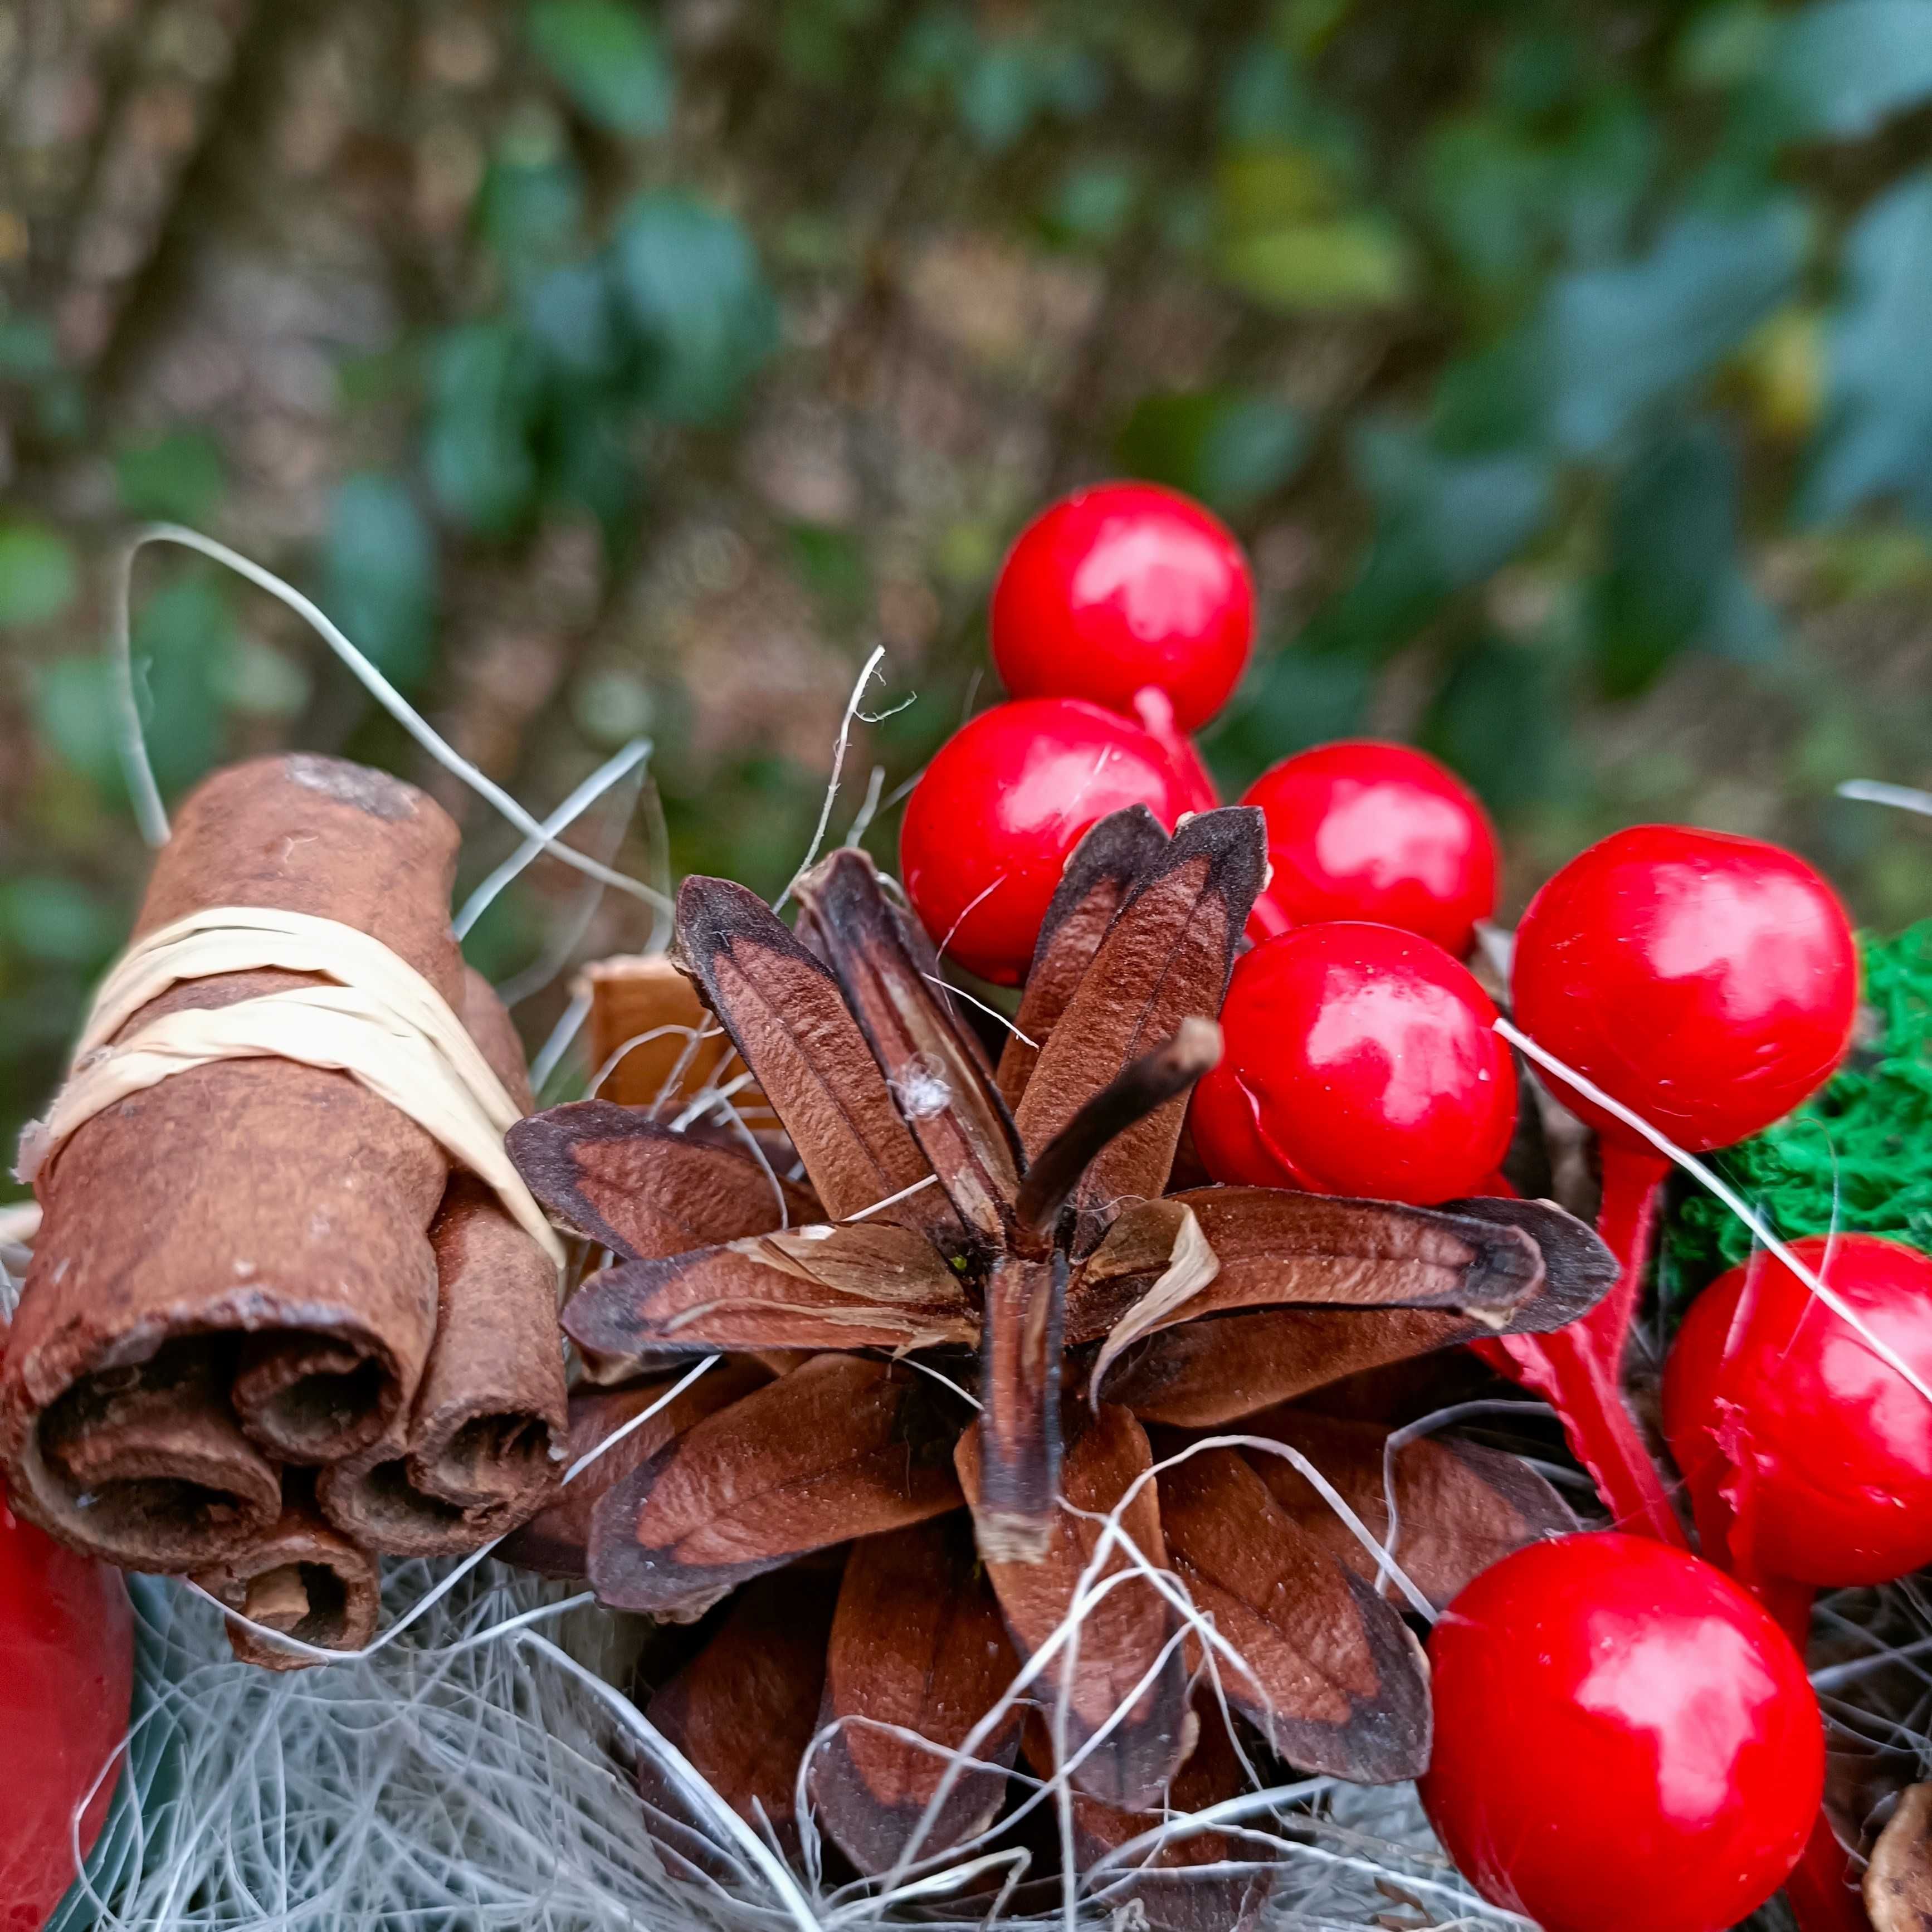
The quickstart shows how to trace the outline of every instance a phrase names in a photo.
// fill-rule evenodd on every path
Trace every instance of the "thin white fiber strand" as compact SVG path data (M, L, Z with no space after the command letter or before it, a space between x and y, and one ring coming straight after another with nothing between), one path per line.
M592 1002L588 990L576 992L531 1064L530 1076L532 1090L541 1100L552 1077L589 1018Z
M1652 1145L1699 1180L1745 1224L1756 1238L1853 1331L1873 1353L1895 1371L1928 1402L1932 1402L1932 1390L1899 1353L1869 1328L1854 1310L1790 1250L1758 1214L1720 1174L1696 1156L1681 1148L1642 1118L1540 1046L1506 1020L1498 1018L1493 1025L1503 1038L1584 1096L1641 1135Z
M560 834L590 807L650 757L652 747L650 739L634 739L590 775L541 822L543 832L552 837ZM464 938L499 896L544 850L542 839L526 838L472 893L452 922L458 938Z
M1873 802L1904 810L1921 815L1932 816L1932 792L1879 781L1858 779L1841 782L1836 788L1838 795L1851 800Z
M141 830L151 845L165 843L170 829L146 748L133 675L130 613L132 564L140 548L156 542L179 544L221 562L280 601L309 623L376 699L430 756L496 808L516 829L567 864L602 882L669 911L669 901L656 889L577 852L544 830L517 800L444 741L316 604L278 578L225 545L179 526L155 523L138 531L122 553L114 610L113 645L117 692L123 714L118 722L119 746Z
M1038 1052L1040 1044L1024 1034L1010 1017L992 1005L938 976L926 973L922 976L950 995L965 1000L995 1020L1022 1044Z
M827 830L840 784L853 726L858 717L865 689L884 661L885 647L876 645L866 661L849 697L836 742L832 768L818 819L803 860L772 907L773 911L781 910L816 860Z

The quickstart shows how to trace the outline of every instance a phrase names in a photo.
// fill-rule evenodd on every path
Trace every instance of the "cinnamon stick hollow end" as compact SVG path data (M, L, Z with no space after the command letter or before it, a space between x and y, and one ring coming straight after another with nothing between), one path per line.
M268 1528L224 1562L195 1576L194 1581L241 1616L312 1647L350 1652L364 1648L374 1636L380 1605L376 1559L343 1538L315 1512L311 1480L292 1471L280 1516ZM238 1660L276 1671L307 1668L320 1661L231 1622L228 1625L231 1648Z
M435 1330L438 1283L428 1232L448 1180L448 1157L427 1131L344 1073L266 1057L218 1060L178 1072L88 1118L45 1160L35 1181L44 1216L0 1379L0 1458L11 1468L13 1504L73 1546L130 1568L193 1571L232 1554L274 1522L273 1462L325 1462L376 1443L410 1410ZM137 939L194 911L235 905L271 908L333 920L378 939L455 1006L463 1000L462 964L447 916L458 836L447 814L415 788L344 761L295 753L218 772L183 802L135 926ZM117 1042L165 1016L314 985L321 975L277 968L240 970L176 983L130 1017Z

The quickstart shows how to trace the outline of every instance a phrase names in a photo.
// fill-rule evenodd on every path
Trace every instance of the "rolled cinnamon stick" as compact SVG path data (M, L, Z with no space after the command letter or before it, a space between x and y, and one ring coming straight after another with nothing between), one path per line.
M379 1444L322 1472L317 1490L322 1509L337 1528L365 1547L390 1554L432 1556L478 1549L536 1514L556 1493L564 1466L567 1405L555 1267L543 1250L473 1175L453 1174L430 1234L439 1274L438 1329L412 1414ZM520 1045L507 1012L481 975L466 970L462 1017L485 1058L520 1107L531 1103Z
M35 1184L45 1214L0 1382L0 1454L9 1467L13 1505L74 1546L142 1570L196 1570L243 1550L272 1530L281 1508L275 1461L322 1463L374 1442L410 1408L435 1329L438 1276L427 1231L442 1198L449 1163L430 1134L346 1075L274 1058L226 1060L180 1072L87 1120L42 1166ZM135 924L137 938L196 910L231 904L274 908L334 920L379 939L456 1006L463 999L462 964L448 917L458 834L447 814L416 788L342 760L296 753L237 766L208 779L183 803ZM130 1018L118 1038L172 1010L218 1006L313 981L316 976L274 970L232 973L176 986Z
M316 1512L310 1471L287 1471L280 1516L269 1530L218 1565L196 1576L194 1581L241 1615L311 1646L348 1652L362 1648L374 1636L379 1611L379 1583L376 1559L340 1536ZM232 1651L238 1660L276 1671L307 1668L321 1660L265 1640L238 1624L227 1624Z

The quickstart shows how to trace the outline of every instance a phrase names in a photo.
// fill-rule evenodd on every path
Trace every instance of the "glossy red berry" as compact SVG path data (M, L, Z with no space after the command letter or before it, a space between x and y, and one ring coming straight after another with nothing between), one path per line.
M1534 1040L1692 1151L1729 1144L1765 1127L1800 1103L1829 1076L1847 1046L1857 1003L1858 968L1852 934L1844 908L1825 880L1796 855L1762 842L1684 827L1652 825L1623 830L1592 847L1550 878L1532 900L1517 931L1512 978L1515 1020ZM1567 1095L1590 1121L1622 1138L1635 1136L1587 1103Z
M1932 1403L1780 1262L1766 1255L1714 1281L1694 1303L1667 1359L1664 1385L1664 1426L1674 1456L1688 1480L1719 1498L1730 1556L1738 1570L1827 1586L1887 1582L1932 1562ZM1932 1387L1932 1259L1903 1244L1868 1234L1793 1242L1792 1250L1928 1387Z
M1460 958L1470 950L1475 922L1490 917L1497 902L1498 845L1492 822L1474 794L1438 761L1407 746L1354 740L1324 745L1282 760L1257 779L1241 801L1261 808L1267 821L1271 875L1264 898L1280 928L1330 920L1366 920L1418 932Z
M112 1758L128 1731L133 1672L132 1616L121 1576L112 1568L69 1552L10 1513L0 1489L0 1760L11 1768L4 1829L0 1829L0 1927L6 1932L36 1932L75 1880L72 1815L100 1780L82 1819L79 1837L82 1856L92 1850L107 1815L118 1778Z
M1257 947L1237 962L1222 1015L1224 1058L1198 1088L1192 1118L1196 1148L1216 1180L1427 1204L1478 1192L1501 1163L1514 1130L1516 1088L1512 1058L1493 1029L1495 1009L1468 970L1427 940L1384 926L1342 922L1300 928Z
M1089 702L1038 698L998 705L970 720L936 754L908 798L899 844L902 882L920 920L946 957L997 984L1018 984L1030 965L1040 927L1066 859L1085 832L1102 816L1131 805L1145 804L1170 830L1189 806L1187 788L1159 742L1127 718Z
M1487 1898L1556 1932L1720 1932L1748 1916L1784 1882L1808 1839L1822 1790L1822 1724L1801 1660L1767 1612L1712 1565L1651 1540L1602 1532L1532 1544L1488 1568L1454 1600L1429 1639L1435 1730L1432 1762L1420 1789L1430 1820L1456 1864Z
M1129 712L1140 689L1151 686L1168 695L1182 731L1194 730L1225 705L1246 666L1253 635L1254 598L1251 575L1239 544L1219 520L1192 499L1150 484L1120 482L1082 489L1049 506L1022 530L1003 565L992 596L990 628L993 657L1007 688L1015 697L1078 696Z

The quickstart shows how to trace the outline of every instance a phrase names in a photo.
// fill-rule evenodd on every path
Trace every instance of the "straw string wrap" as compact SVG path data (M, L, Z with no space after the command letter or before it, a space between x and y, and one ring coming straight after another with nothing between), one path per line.
M562 1244L504 1152L503 1136L522 1114L454 1012L423 976L378 940L334 920L268 907L205 908L156 930L124 953L98 992L76 1048L70 1072L44 1121L32 1123L22 1136L17 1178L28 1184L64 1141L94 1115L176 1074L224 1060L271 1056L347 1074L410 1118L494 1191L506 1210L562 1270ZM112 1037L145 1005L184 982L268 968L314 974L330 982L262 994L220 1007L176 1010L115 1044Z

